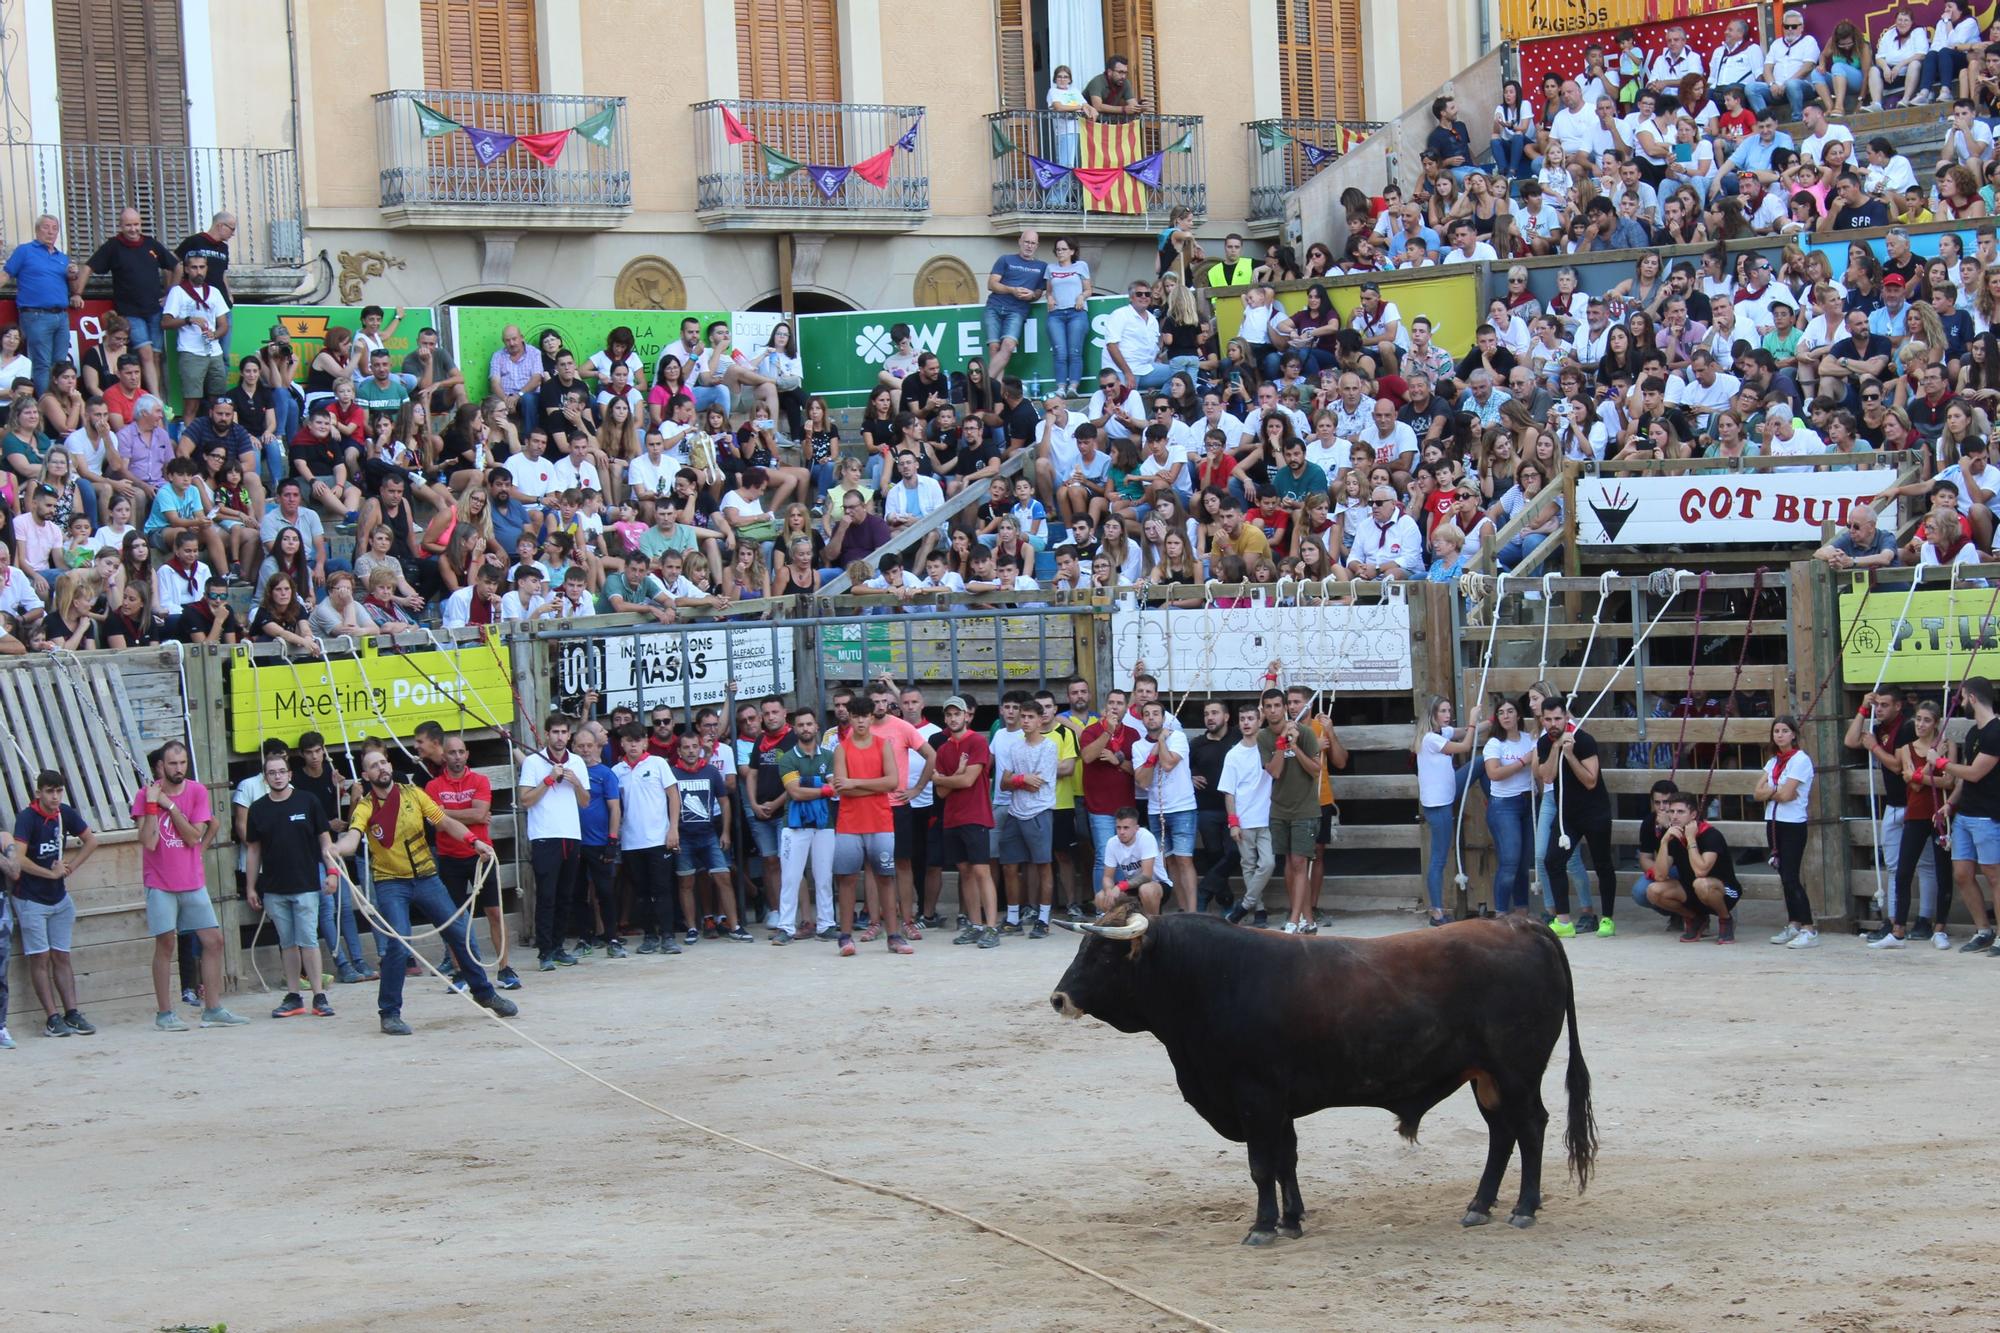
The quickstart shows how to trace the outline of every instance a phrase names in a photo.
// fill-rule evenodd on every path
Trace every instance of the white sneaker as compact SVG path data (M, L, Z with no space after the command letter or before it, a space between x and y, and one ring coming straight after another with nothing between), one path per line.
M1794 924L1787 923L1782 930L1770 938L1769 942L1773 945L1788 946L1801 933Z
M1919 92L1909 100L1909 105L1927 105L1936 100L1932 90L1926 89Z
M1817 947L1819 940L1818 932L1814 930L1803 930L1797 932L1795 936L1785 947L1792 950L1801 950Z
M0 1026L0 1049L16 1049L16 1043L4 1026Z
M1866 947L1873 949L1900 949L1906 947L1906 940L1891 934L1885 934L1878 939L1869 941Z
M1288 920L1283 927L1283 933L1288 934L1298 934L1300 928L1299 923L1295 920Z
M1950 948L1949 936L1945 930L1939 929L1932 934L1931 941L1934 948L1940 950L1946 950Z

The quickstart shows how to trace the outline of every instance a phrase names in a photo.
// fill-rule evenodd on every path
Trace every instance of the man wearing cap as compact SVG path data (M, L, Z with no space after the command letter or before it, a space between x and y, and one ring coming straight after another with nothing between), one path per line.
M1882 303L1869 312L1869 333L1888 338L1893 352L1898 353L1908 338L1908 319L1910 306L1908 281L1903 274L1892 272L1884 274L1881 286Z
M1370 281L1360 288L1360 302L1350 320L1350 327L1360 333L1366 348L1376 353L1379 364L1386 374L1399 363L1400 355L1408 349L1409 341L1397 306L1383 299L1379 285Z
M1355 542L1348 565L1353 577L1360 580L1393 581L1419 576L1423 570L1423 546L1421 533L1415 521L1402 511L1397 502L1396 492L1389 486L1378 486L1371 492L1369 517L1359 524Z

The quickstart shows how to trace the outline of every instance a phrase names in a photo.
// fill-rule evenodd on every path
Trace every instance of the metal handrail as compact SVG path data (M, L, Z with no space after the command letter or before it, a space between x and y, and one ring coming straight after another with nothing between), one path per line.
M1045 191L1037 181L1029 155L1072 167L1082 162L1083 135L1094 125L1130 124L1137 127L1135 159L1167 149L1188 136L1188 151L1165 152L1161 160L1161 185L1145 190L1145 213L1129 215L1151 221L1164 220L1175 207L1190 207L1199 219L1207 214L1204 120L1202 116L1149 113L1120 117L1106 116L1093 123L1073 113L1042 110L1009 110L985 116L995 148L1007 146L990 157L991 214L1022 214L1090 218L1094 224L1117 219L1120 214L1086 209L1088 195L1079 182L1070 178Z
M1344 155L1338 141L1342 132L1358 132L1364 137L1382 128L1385 122L1320 118L1274 117L1244 122L1250 179L1248 220L1259 221L1283 217L1285 196ZM1298 141L1265 150L1260 132L1275 128L1297 138L1304 138L1330 154L1314 165Z
M380 203L383 208L494 206L522 208L631 210L633 194L625 97L612 96L481 92L439 89L404 89L375 93ZM419 102L468 127L519 135L571 128L609 109L614 112L610 146L603 147L572 134L552 166L542 164L517 145L488 164L480 162L469 137L455 133L426 139L414 103Z
M928 137L921 124L927 108L913 104L880 104L731 98L693 103L697 211L708 215L802 209L916 221L929 214L930 204ZM908 149L897 147L891 156L886 184L878 187L851 175L830 197L816 186L809 168L814 165L851 166L896 146L914 124L919 129ZM766 148L808 168L773 179L762 150ZM755 138L753 143L730 143L725 110Z
M902 529L866 559L875 564L886 554L900 554L918 544L924 537L947 527L956 517L980 503L987 493L988 475L975 485L969 476L967 483L942 506ZM1003 462L996 475L1008 479L1023 471L1036 456L1035 448L1023 448ZM822 597L836 596L850 591L851 583L844 569L836 578L823 585L819 592Z

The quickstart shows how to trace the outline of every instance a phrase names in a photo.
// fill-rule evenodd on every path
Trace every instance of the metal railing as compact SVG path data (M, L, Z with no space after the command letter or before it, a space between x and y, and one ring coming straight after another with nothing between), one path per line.
M632 206L632 184L625 98L582 95L501 93L445 90L397 90L375 94L381 208L388 209L450 209L492 207L526 209L629 211ZM613 109L610 146L602 147L575 134L567 137L553 166L541 163L516 144L487 164L480 161L470 137L458 131L426 140L415 105L418 101L464 126L516 135L542 133L572 127Z
M1145 212L1128 215L1163 222L1174 208L1187 206L1200 218L1207 213L1204 123L1201 116L1148 114L1103 118L1095 123L1075 114L1050 111L1014 110L986 116L994 154L991 158L991 214L1080 218L1088 213L1095 223L1120 216L1117 212L1097 207L1086 210L1090 195L1073 176L1045 190L1038 182L1029 155L1063 165L1123 165L1163 150L1160 185L1156 188L1139 187ZM1093 156L1087 139L1130 129L1134 140L1120 150L1101 149Z
M232 270L295 267L305 262L297 158L290 149L196 148L172 145L11 143L0 146L0 232L11 245L32 236L36 217L47 212L63 219L66 248L79 260L117 230L118 215L127 207L137 207L148 232L170 246L210 225L216 212L234 213L239 229L231 241Z
M852 166L893 147L925 115L923 106L740 99L722 99L693 104L698 211L704 214L806 209L860 215L889 215L914 221L927 215L931 206L927 136L919 130L908 149L898 148L892 153L886 185L878 187L851 174L830 196L815 184L812 165ZM773 180L764 148L804 167ZM755 142L729 143L725 110L755 137Z
M1382 127L1381 122L1284 117L1244 123L1249 166L1250 192L1248 220L1257 221L1283 218L1285 197L1362 139ZM1263 144L1277 131L1289 138L1267 149ZM1315 163L1305 151L1307 145L1327 153Z

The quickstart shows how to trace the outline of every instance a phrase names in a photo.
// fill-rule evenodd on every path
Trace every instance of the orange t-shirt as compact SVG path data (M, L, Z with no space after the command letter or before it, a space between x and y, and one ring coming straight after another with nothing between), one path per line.
M844 834L894 833L894 816L888 792L863 794L843 793L838 803L835 831ZM871 733L871 740L866 748L859 746L851 734L841 741L838 753L844 760L847 777L857 779L879 779L889 774L888 759L890 747L885 739Z

